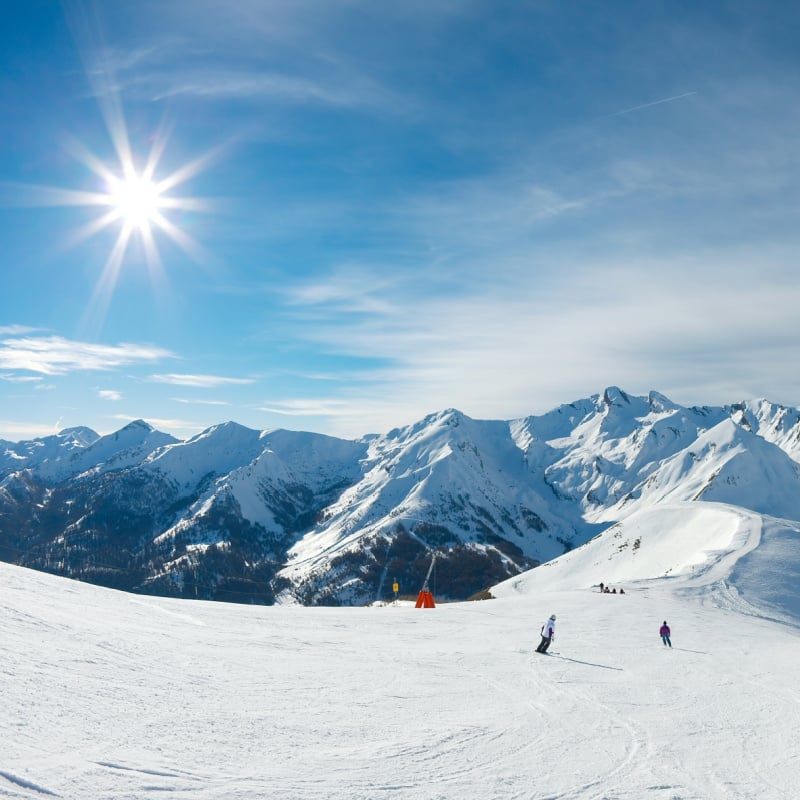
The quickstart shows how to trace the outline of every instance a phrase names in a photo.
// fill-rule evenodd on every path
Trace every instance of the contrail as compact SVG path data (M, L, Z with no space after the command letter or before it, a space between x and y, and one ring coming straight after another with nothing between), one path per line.
M610 114L609 116L616 116L629 113L661 104L670 102L697 94L696 90L661 99L651 102L639 105Z

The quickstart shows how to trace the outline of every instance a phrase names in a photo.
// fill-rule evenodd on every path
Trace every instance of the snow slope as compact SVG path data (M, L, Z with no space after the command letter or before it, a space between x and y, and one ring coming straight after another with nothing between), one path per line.
M565 557L495 587L496 600L417 610L407 605L356 608L250 607L133 596L0 564L0 742L0 797L99 800L189 797L198 800L431 798L436 800L574 798L581 800L775 800L794 797L800 762L795 736L800 724L800 611L798 607L798 529L791 524L722 504L694 503L644 510ZM533 654L542 622L557 611L557 636L551 657ZM594 586L601 580L627 588L625 595L600 595ZM661 645L657 631L664 618L672 625L672 650Z

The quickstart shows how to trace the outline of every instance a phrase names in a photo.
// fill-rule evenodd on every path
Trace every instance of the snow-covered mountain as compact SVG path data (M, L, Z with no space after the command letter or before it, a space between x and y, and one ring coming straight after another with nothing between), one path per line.
M97 433L86 427L67 428L54 435L16 443L0 439L0 469L4 473L20 468L39 466L45 463L60 461L90 446L100 438Z
M138 421L105 438L78 428L46 439L0 446L0 555L3 559L114 586L150 593L268 603L355 604L387 597L396 579L404 594L416 594L436 551L436 589L439 596L460 599L578 547L610 527L644 511L683 502L723 503L772 517L800 521L800 412L759 399L715 408L682 407L657 392L639 398L613 387L542 415L507 421L474 420L454 409L434 413L412 425L355 441L287 430L255 431L229 421L181 443Z

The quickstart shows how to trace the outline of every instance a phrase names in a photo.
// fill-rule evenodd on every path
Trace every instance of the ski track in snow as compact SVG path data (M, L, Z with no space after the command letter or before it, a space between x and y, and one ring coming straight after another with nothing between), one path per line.
M58 797L58 794L49 790L30 781L0 769L0 778L4 779L10 783L23 789L31 791L41 795L54 796ZM22 796L17 793L13 793L8 796Z

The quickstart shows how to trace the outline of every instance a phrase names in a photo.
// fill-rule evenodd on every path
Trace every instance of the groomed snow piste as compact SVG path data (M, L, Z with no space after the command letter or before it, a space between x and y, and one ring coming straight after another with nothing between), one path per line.
M800 535L796 525L720 504L692 503L643 511L560 559L494 588L495 600L416 609L407 604L362 608L252 607L161 599L124 594L0 564L0 797L93 800L191 798L196 800L437 798L442 800L560 798L588 800L774 800L795 797L800 770ZM557 613L557 634L550 657L534 654L540 627L550 613ZM672 649L663 646L657 632L663 619L672 626ZM599 595L600 580L626 593Z

